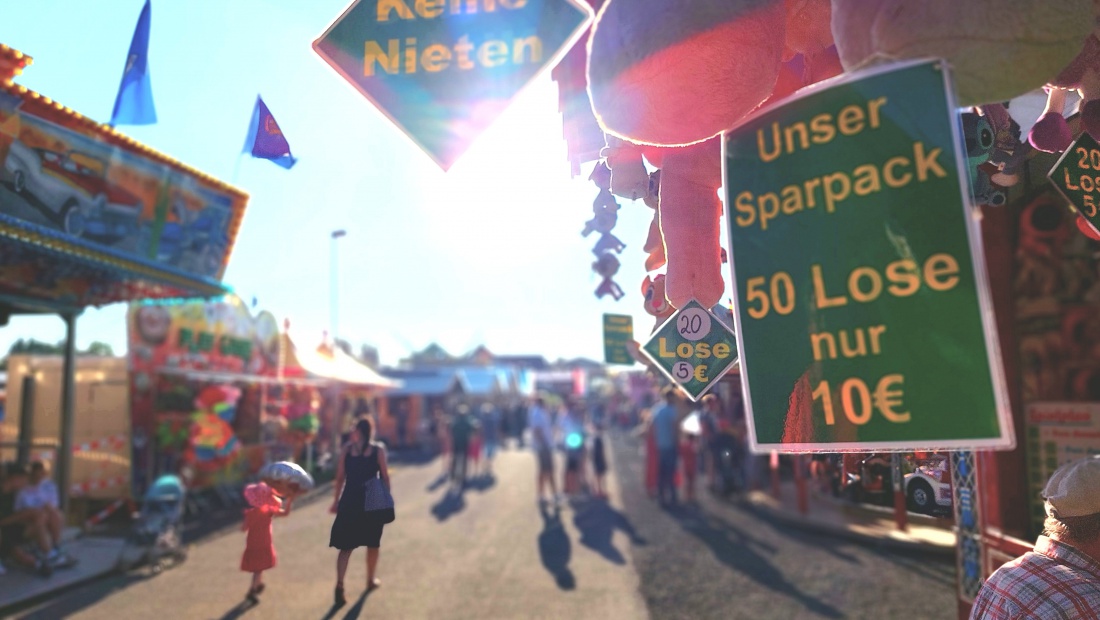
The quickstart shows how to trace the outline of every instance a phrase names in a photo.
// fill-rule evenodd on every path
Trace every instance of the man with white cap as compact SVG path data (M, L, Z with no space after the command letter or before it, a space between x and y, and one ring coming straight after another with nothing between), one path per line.
M1001 567L985 582L976 599L970 616L971 620L1100 618L1100 455L1069 462L1054 472L1043 492L1047 515L1043 532L1032 551Z

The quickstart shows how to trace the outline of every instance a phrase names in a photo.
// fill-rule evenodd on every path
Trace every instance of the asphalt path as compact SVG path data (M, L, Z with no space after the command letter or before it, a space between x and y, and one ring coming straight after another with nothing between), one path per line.
M151 578L137 571L101 579L22 613L19 617L38 620L68 617L82 619L387 618L567 618L607 620L642 618L670 619L955 618L955 570L952 561L807 532L778 524L738 504L701 494L699 505L665 511L650 499L642 486L643 460L636 440L621 435L612 440L611 501L586 500L564 505L557 514L539 510L534 495L535 459L528 451L506 450L497 459L494 476L477 479L462 495L449 493L437 461L399 466L393 477L399 520L385 528L379 576L384 586L366 596L364 552L353 554L346 583L349 605L339 609L332 608L335 551L327 547L331 519L328 495L305 502L274 526L279 565L264 576L267 588L258 607L242 603L249 576L238 569L245 536L233 526L222 528L196 542L186 563Z
M644 468L639 442L626 436L612 440L622 492L622 504L637 532L648 544L633 549L633 559L647 607L655 619L785 619L855 618L878 619L955 619L955 565L948 559L916 553L906 553L781 525L737 503L712 497L700 489L697 504L666 511L649 498L642 484Z

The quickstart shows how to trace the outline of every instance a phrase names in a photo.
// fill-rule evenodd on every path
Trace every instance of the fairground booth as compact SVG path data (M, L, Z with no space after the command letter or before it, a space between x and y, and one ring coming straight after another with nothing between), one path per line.
M340 349L323 342L312 346L290 335L288 320L281 327L269 311L255 313L236 296L228 295L217 301L177 303L132 303L128 317L131 379L131 416L134 439L133 484L142 489L162 473L180 473L188 480L190 489L222 489L238 484L268 462L290 459L311 467L318 454L329 452L350 423L354 410L342 404L351 399L373 401L383 392L400 384L381 376Z
M248 201L245 193L147 146L13 81L32 60L20 52L0 44L0 325L19 314L54 314L66 323L67 331L65 351L59 374L61 401L51 406L57 413L52 424L8 424L0 441L0 457L26 460L33 450L53 451L62 501L69 506L72 460L81 456L75 448L103 438L74 435L75 321L84 308L145 299L209 298L223 295L227 291L221 282ZM139 453L147 447L139 435L132 446ZM32 407L7 417L31 417Z

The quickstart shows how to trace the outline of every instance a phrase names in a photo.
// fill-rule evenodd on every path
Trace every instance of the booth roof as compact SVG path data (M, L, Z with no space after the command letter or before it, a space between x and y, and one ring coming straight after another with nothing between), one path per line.
M352 385L392 389L399 388L401 383L383 376L337 347L322 347L314 348L298 346L288 334L284 334L284 350L286 355L283 372L295 373L298 368L305 373L318 378Z

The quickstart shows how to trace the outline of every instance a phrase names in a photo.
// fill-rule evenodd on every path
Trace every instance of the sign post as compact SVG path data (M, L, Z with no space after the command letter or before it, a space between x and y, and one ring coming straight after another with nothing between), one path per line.
M810 450L865 451L1011 447L1014 442L978 226L972 215L955 106L943 62L917 61L866 71L817 87L756 115L724 136L724 165L736 319L750 439L755 450L805 451Z
M603 326L605 363L610 364L633 365L635 361L628 348L628 344L633 340L632 317L628 315L603 314Z
M659 327L642 349L644 354L693 401L697 400L708 390L730 369L737 360L735 339L730 329L720 320L695 300L691 300Z
M592 18L590 6L577 0L355 0L313 44L315 52L379 109L445 171L506 108L520 91L544 70L555 65L585 31Z

